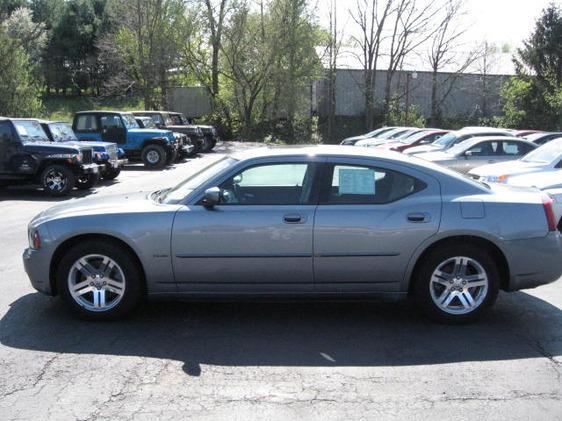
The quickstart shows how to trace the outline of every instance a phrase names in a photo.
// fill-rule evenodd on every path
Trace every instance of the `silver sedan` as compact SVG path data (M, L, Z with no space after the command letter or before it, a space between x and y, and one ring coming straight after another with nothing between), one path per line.
M289 149L260 149L229 156L215 156L211 162L175 187L166 190L115 197L83 199L53 207L34 218L29 225L29 248L23 253L24 265L34 287L47 295L60 295L77 314L96 320L120 317L132 310L143 297L232 298L244 296L264 297L356 298L383 297L395 299L413 296L429 316L440 321L463 322L475 319L494 303L499 290L514 291L555 281L562 274L561 243L552 209L552 200L536 190L513 190L508 186L487 186L428 162L392 152L342 146Z

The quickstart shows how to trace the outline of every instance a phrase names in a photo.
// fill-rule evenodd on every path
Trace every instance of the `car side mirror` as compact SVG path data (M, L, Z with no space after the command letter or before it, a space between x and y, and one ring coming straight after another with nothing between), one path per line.
M214 187L207 189L204 194L204 197L202 202L205 207L207 207L212 208L212 207L221 203L223 195L222 190L218 187Z
M468 158L473 156L473 152L471 151L466 151L464 154L465 157Z

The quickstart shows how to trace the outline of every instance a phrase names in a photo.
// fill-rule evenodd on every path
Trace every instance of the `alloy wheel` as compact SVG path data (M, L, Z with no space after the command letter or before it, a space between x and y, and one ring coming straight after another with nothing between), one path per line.
M49 190L56 191L60 191L64 189L67 183L66 176L62 172L53 169L46 174L45 180L45 184Z
M124 273L119 264L109 257L99 254L92 254L79 258L71 267L67 278L69 292L75 302L89 311L98 312L106 311L118 305L123 298L125 291L126 283Z
M441 310L447 313L457 315L470 313L478 308L486 298L488 290L489 284L487 273L481 264L474 259L468 257L459 256L448 259L439 264L432 274L429 286L431 297L435 305Z

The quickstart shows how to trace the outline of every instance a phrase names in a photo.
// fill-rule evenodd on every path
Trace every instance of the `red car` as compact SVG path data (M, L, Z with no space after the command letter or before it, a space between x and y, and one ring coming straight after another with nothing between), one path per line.
M449 130L430 130L426 131L423 131L406 138L399 141L395 141L383 144L377 148L402 152L407 149L416 146L432 143L441 137L449 132Z

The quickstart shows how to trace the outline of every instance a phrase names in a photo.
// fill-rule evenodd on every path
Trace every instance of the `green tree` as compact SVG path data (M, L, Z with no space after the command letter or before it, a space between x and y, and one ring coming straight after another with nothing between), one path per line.
M517 75L505 84L503 91L504 108L506 123L512 126L521 128L530 127L548 130L559 130L562 126L562 12L558 6L551 4L537 21L534 32L528 40L524 43L524 47L518 50L514 59Z
M30 62L26 53L19 41L9 37L1 27L0 29L0 115L8 116L29 117L36 115L41 110L41 103L40 90L35 81L32 74L33 66Z

